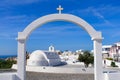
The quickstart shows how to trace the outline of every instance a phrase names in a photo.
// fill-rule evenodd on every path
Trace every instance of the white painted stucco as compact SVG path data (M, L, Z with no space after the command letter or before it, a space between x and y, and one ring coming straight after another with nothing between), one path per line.
M56 66L61 64L61 60L59 56L56 52L44 51L40 50L36 50L32 52L29 59L27 61L27 65L32 66Z
M120 73L104 73L104 80L120 80Z
M17 80L18 79L16 73L1 73L0 76L0 80Z

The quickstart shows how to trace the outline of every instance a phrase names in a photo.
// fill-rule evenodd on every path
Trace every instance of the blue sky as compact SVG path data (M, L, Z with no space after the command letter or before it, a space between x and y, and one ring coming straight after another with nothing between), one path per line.
M112 44L116 42L120 41L120 1L118 0L19 0L1 0L0 5L0 55L8 55L17 54L17 41L14 39L17 38L17 33L23 31L26 26L36 19L45 15L56 13L58 13L59 12L55 9L60 5L65 9L61 12L63 13L72 14L78 16L86 21L94 27L97 31L101 31L104 38L103 43L104 45L108 44ZM91 50L93 46L92 44L93 44L90 37L87 32L86 32L81 28L75 24L69 22L55 21L57 22L52 22L44 24L33 32L32 33L27 41L26 49L29 53L37 49L47 50L51 43L52 44L54 45L56 49L63 50L71 50L73 51L78 49L82 49Z

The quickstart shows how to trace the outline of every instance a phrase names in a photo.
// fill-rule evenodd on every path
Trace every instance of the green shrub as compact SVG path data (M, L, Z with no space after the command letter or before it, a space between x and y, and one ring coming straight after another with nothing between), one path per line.
M111 62L111 66L114 67L119 67L114 63L116 62Z
M108 60L112 60L113 62L113 58L105 58Z
M17 63L15 61L5 60L0 60L0 69L4 69L11 68L14 63Z
M90 65L88 64L94 64L94 56L88 51L84 51L84 53L83 54L79 54L78 60L81 62L84 62L86 68L87 67Z

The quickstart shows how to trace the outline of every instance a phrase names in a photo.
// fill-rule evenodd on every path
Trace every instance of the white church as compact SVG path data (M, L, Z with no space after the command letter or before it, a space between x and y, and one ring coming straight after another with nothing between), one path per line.
M27 65L30 66L56 66L61 64L61 60L59 56L55 50L54 46L50 45L52 46L50 46L48 51L38 50L33 51L30 55L30 57L27 61Z

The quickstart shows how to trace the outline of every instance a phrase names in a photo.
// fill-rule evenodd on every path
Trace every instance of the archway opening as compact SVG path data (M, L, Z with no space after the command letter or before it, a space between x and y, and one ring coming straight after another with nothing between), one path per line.
M49 45L53 44L55 46L56 44L56 48L60 49L61 50L70 50L74 51L79 49L92 50L93 48L93 46L92 41L90 37L86 31L85 31L77 25L73 23L62 21L56 21L54 22L50 22L45 24L40 27L38 27L35 31L34 30L31 34L26 42L27 42L26 49L27 50L30 52L31 52L36 49L38 49L47 50ZM86 46L84 42L88 43L87 44ZM41 45L36 45L39 44Z
M26 42L26 50L31 53L32 52L35 50L39 50L40 49L44 50L48 50L48 45L49 47L51 43L55 48L55 49L64 51L67 50L75 52L75 51L80 49L89 50L93 49L93 43L90 37L87 32L82 29L82 28L75 24L70 22L58 21L54 21L56 22L51 22L44 24L40 27L39 27L32 32L28 38L28 40ZM26 78L28 79L28 75Z

